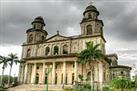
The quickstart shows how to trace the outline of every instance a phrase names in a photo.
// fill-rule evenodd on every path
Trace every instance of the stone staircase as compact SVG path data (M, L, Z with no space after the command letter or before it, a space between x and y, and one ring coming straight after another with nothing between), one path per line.
M22 85L18 85L18 86L7 89L7 91L46 91L46 85L40 85L28 84L24 84ZM48 85L48 90L51 91L61 91L62 89L62 85ZM72 87L72 85L66 85L63 87Z

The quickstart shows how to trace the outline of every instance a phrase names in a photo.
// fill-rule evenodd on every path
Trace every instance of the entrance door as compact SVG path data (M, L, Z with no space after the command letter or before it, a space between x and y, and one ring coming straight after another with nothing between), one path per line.
M40 83L39 82L39 74L37 72L36 77L36 84Z

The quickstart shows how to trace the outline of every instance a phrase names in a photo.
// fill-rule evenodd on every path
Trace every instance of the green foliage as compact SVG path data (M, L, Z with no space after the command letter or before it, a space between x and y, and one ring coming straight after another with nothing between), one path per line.
M73 91L73 89L68 87L66 88L64 88L63 91Z
M104 86L106 87L103 87L103 91L110 91L110 88L108 86Z
M3 78L3 84L8 84L8 78L10 77L11 80L10 81L11 85L12 84L14 83L12 82L17 83L17 77L7 76L9 75L4 75ZM0 77L1 77L1 76L0 75Z
M8 62L7 57L1 56L0 57L0 64L3 64L2 69L5 69L6 68L8 64L7 65Z
M91 85L89 84L78 84L78 85L74 87L73 91L91 91Z
M134 87L137 88L137 77L135 77L134 83Z
M82 82L84 80L82 75L78 75L79 78Z
M78 58L78 63L84 64L89 61L94 61L98 59L104 58L104 55L103 55L101 50L98 49L99 45L100 44L94 45L93 42L87 42L86 45L86 49L83 50L79 53Z
M131 88L131 80L129 78L123 77L117 77L119 78L114 78L111 82L111 86L117 89L121 89L122 91L127 88Z
M91 87L90 84L80 84L72 88L71 88L67 87L69 88L64 88L63 91L91 91Z
M86 49L82 50L78 55L78 63L83 64L87 63L88 62L89 62L89 66L91 71L93 71L94 71L94 63L98 60L106 58L104 56L104 55L100 49L99 51L98 47L101 45L98 44L94 45L93 42L87 42L86 45ZM94 79L93 76L94 78L93 74L94 76L93 72L92 72L91 76L92 74L92 79ZM94 89L94 84L92 81L93 87ZM81 80L83 80L82 77L81 78L80 76Z

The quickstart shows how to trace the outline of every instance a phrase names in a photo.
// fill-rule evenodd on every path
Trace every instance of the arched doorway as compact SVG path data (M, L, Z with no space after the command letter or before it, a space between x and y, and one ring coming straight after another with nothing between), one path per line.
M37 72L36 77L36 84L40 83L39 82L39 74Z
M48 77L46 76L48 76L46 72L45 77L45 84L47 84Z
M91 81L91 72L88 72L87 75L87 80L90 81Z
M74 84L74 73L72 73L72 84Z

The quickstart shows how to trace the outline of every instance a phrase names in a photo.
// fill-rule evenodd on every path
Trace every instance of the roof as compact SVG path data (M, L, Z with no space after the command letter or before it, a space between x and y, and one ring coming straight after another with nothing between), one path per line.
M36 17L32 23L32 24L35 23L42 23L45 27L45 23L44 20L41 16L37 16L39 17Z
M88 5L90 6L87 6L83 14L84 16L85 14L85 13L89 11L93 11L97 13L99 16L99 13L96 7L92 5Z
M117 54L113 53L112 54L108 54L105 56L110 57L116 57L117 60L118 58Z
M114 66L110 66L110 68L126 68L131 70L132 68L128 66L122 65L112 65Z
M46 34L48 34L47 31L38 29L31 28L27 30L26 33L34 31L38 31L42 32Z
M85 10L97 10L95 6L91 5L87 6Z

